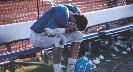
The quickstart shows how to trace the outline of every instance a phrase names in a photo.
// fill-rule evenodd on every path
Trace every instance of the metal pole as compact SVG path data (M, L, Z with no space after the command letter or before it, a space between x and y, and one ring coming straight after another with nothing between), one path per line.
M39 18L39 11L38 0L37 1L37 6L38 16L38 20Z

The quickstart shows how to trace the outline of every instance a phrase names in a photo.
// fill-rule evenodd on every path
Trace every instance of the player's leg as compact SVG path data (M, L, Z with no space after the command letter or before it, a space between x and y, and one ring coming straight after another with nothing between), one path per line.
M81 33L79 31L75 31L75 32L68 33L64 36L66 36L66 41L68 42L72 41L70 48L69 55L67 68L66 72L74 72L75 70L75 66L78 53L80 47L80 43L83 41L83 37Z

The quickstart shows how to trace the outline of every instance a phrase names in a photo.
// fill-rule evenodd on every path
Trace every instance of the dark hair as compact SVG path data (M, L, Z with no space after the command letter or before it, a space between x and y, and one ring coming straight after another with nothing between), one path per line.
M78 31L82 31L85 30L88 24L88 20L86 16L82 14L74 14L74 16L76 20L77 28L80 30Z

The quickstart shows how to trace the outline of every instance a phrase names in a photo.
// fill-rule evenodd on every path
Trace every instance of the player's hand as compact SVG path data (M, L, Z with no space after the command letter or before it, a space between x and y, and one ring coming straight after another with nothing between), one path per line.
M66 29L66 32L71 32L76 30L77 26L75 23L70 24Z
M69 27L71 28L71 30L75 30L77 27L78 26L74 23L72 23L72 25L71 23Z
M56 35L53 29L47 28L45 30L44 28L45 35L49 37L54 37Z

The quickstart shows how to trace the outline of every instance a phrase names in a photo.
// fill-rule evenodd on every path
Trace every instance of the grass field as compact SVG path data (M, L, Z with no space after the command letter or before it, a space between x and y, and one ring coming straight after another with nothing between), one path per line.
M97 71L95 72L133 72L133 49L126 54L122 54L121 55L122 51L126 51L126 48L123 48L119 46L116 46L115 42L113 45L117 47L119 47L117 48L121 51L117 52L115 50L108 48L110 47L109 45L107 50L103 50L97 53L90 53L92 54L85 56L90 60L92 60L96 58L97 57L99 57L99 55L103 55L104 57L104 59L99 61L101 62L100 63L96 65L96 69ZM28 66L16 65L16 71L14 72L53 72L52 61L52 55L49 55L49 65L44 67L45 66L35 66L37 65ZM63 56L64 60L61 61L62 65L66 65L65 66L67 65L68 54L67 52L63 52ZM3 70L1 67L0 72L10 72L8 67L4 69ZM133 41L126 43L127 46L131 48L132 46L131 44L127 44L132 42L133 44ZM79 52L78 59L86 55L83 54L80 54ZM34 60L36 61L40 61L37 56ZM113 54L117 56L113 57L110 55ZM66 68L63 68L64 72L65 72ZM41 62L43 62L43 57L42 60ZM125 43L124 41L123 45ZM31 59L30 61L32 61Z
M124 61L125 59L126 58L129 57L129 56L126 55L124 56L124 55L121 55L120 53L113 51L115 50L107 49L109 50L98 52L100 53L93 53L89 55L85 56L90 60L93 60L94 59L100 55L103 55L105 59L101 60L99 61L101 61L100 64L95 65L98 67L96 68L101 70L97 71L98 72L128 72L128 70L125 70L121 71L120 68L124 66L119 66L120 65L122 64L119 64L119 63L123 62L121 60L118 64L115 64L116 63L112 62L113 61L115 60L117 60L112 57L109 55L113 53L113 54L117 55L117 57L121 58L122 60L121 56L122 58L122 56L125 58L123 58ZM16 65L16 69L17 68L15 72L53 72L52 61L52 55L50 55L49 58L49 65L44 67L45 66L32 66L34 65L30 66L24 66ZM63 61L62 59L62 65L66 65L67 63L67 59L68 53L63 52L65 53L63 53L64 59ZM79 54L78 57L79 58L83 57L84 55L83 54ZM118 69L112 69L114 67L111 66L115 66L116 65L120 67L116 68ZM112 61L110 62L107 62L106 60L110 60ZM9 72L7 71L3 71L5 70L1 71L0 72ZM63 69L64 71L65 72L66 68ZM113 67L111 69L111 70L110 71L110 67ZM8 68L7 69L8 71ZM125 57L126 56L127 57Z

